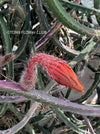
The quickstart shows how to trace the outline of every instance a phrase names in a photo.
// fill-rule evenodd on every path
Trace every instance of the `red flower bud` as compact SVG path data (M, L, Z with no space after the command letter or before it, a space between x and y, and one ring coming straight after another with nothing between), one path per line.
M73 89L74 89L80 92L84 92L83 88L84 88L83 86L74 72L71 68L65 61L51 55L46 54L42 53L38 53L40 54L37 54L31 58L28 64L28 67L24 73L21 78L20 83L23 88L27 90L27 89L31 89L33 86L35 82L35 77L34 73L35 73L34 69L36 64L40 64L46 71L50 78L54 80L58 83L65 86L70 88Z

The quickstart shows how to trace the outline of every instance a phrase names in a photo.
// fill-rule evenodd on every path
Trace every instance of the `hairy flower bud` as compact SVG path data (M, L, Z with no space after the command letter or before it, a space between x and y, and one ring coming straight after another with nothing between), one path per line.
M38 53L40 54L37 54L31 58L28 64L28 67L23 74L21 78L20 83L23 88L27 90L32 88L35 82L35 74L34 76L35 72L34 69L36 64L38 64L42 66L45 70L51 79L55 80L58 83L65 86L70 88L73 89L74 89L80 92L84 92L83 88L84 88L83 86L74 72L68 64L63 60L58 58L51 55L46 54L42 53Z

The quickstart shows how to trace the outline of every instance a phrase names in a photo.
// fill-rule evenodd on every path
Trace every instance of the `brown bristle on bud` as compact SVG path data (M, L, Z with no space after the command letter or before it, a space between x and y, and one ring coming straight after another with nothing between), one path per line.
M0 56L0 67L1 67L7 64L7 62L11 61L12 60L14 55L12 54L14 53L9 53L4 56Z
M35 73L34 73L31 75L30 75L25 72L23 72L23 73L20 80L20 85L26 90L32 89L33 86L35 82Z

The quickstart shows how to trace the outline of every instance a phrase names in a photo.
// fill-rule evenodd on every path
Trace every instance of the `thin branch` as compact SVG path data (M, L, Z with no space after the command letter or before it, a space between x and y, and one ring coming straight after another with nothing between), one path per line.
M95 133L91 124L89 120L86 116L82 116L84 119L91 133L91 134L95 134Z
M15 93L17 95L23 96L29 99L35 100L42 103L46 104L50 106L55 106L55 108L60 108L66 111L81 115L89 116L93 116L100 117L100 108L97 107L87 106L75 103L65 100L64 100L54 97L53 96L42 91L36 90L35 89L31 90L29 91L31 92L27 92L23 90L22 89L19 85L19 84L14 83L10 82L0 81L0 90L5 91L7 91L9 93Z
M57 33L57 30L61 27L61 23L56 22L46 34L37 42L36 41L35 48L36 52L37 51L42 47L44 46L45 42L46 42L53 36L56 31Z
M41 103L36 102L34 103L33 103L31 107L23 119L16 125L9 129L2 131L0 131L0 134L15 134L16 133L25 126L32 116L34 112L35 112L37 108L40 104Z
M26 101L28 101L28 99L24 97L20 96L0 96L0 103L16 103Z

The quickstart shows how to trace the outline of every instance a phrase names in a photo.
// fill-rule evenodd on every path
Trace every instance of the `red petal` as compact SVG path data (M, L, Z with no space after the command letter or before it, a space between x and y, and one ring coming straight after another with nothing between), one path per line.
M62 85L66 85L64 86L69 87L72 89L75 89L80 92L84 92L83 88L84 88L83 86L74 72L68 64L64 61L53 56L49 55L46 55L45 53L45 55L41 61L40 64L41 62L41 64L47 72L51 79L55 80L56 82Z

